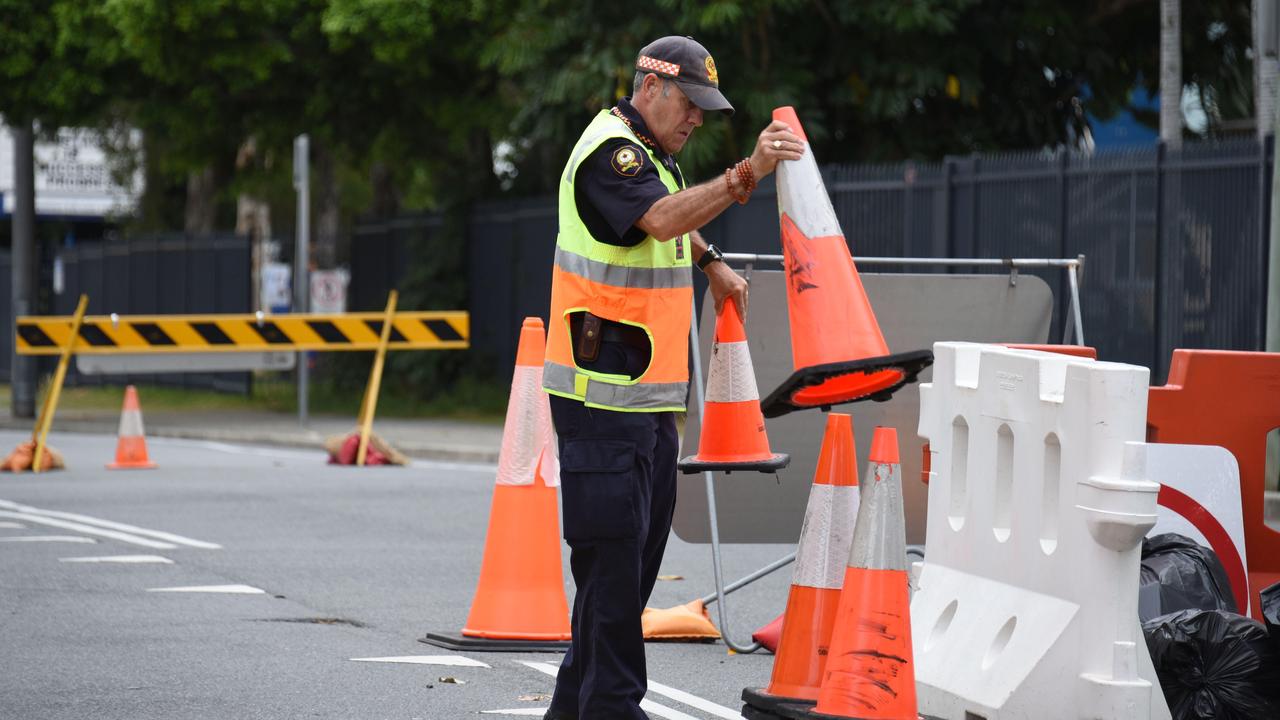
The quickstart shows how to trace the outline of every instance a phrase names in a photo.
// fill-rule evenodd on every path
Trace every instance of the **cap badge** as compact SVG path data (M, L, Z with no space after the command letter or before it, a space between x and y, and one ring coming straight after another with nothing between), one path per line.
M714 61L711 56L707 56L705 60L705 65L708 78L711 83L718 86L718 73Z

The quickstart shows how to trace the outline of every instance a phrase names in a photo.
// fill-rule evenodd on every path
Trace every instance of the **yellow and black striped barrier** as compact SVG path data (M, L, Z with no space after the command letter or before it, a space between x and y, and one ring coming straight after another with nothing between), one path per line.
M79 355L94 354L98 355L147 353L287 351L366 351L379 349L385 313L379 312L279 315L231 314L131 316L90 316L83 318L74 352ZM469 313L462 311L395 312L385 350L465 349L469 347ZM74 322L72 316L24 316L17 318L16 349L21 355L59 355L68 346Z
M375 358L357 420L361 432L356 463L364 466L387 350L465 349L469 347L469 314L464 311L435 311L397 312L397 292L390 291L385 312L280 315L238 314L127 316L84 316L89 297L81 295L74 316L24 316L17 318L15 346L18 354L61 356L32 434L37 446L32 467L37 473L71 355L118 355L274 351L375 351Z

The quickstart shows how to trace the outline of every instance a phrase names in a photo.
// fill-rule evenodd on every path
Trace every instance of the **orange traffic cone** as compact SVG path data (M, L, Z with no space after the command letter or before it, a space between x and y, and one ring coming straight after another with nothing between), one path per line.
M877 427L869 455L869 486L858 516L828 658L816 707L808 716L815 718L858 718L864 720L914 720L918 719L910 618L904 513L896 429Z
M762 472L773 472L789 464L790 455L771 452L759 403L759 396L741 315L733 299L727 299L718 314L702 413L698 454L681 459L677 466L686 474L715 470L756 470Z
M811 149L796 161L781 161L777 168L777 190L795 372L762 402L763 416L770 418L809 408L830 406L864 399L887 400L896 389L915 380L918 373L933 362L929 349L890 355L822 180ZM804 132L792 106L774 109L773 118L785 122L807 143Z
M157 466L149 460L145 439L145 433L140 405L136 389L132 384L126 387L121 417L118 428L118 440L115 461L107 465L107 469L151 469Z
M558 651L567 648L571 633L561 560L557 489L560 476L548 399L541 389L545 342L544 325L539 318L524 319L506 419L480 577L471 608L461 634L429 633L421 641L452 649L507 651Z
M744 689L742 697L751 710L778 713L780 703L812 705L818 698L835 620L859 506L857 463L851 416L830 412L797 551L796 563L769 686L765 690Z

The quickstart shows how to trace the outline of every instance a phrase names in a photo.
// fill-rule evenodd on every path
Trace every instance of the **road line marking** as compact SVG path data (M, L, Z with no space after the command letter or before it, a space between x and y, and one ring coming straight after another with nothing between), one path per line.
M549 710L548 706L543 708L524 708L491 710L486 710L480 711L480 714L519 716L543 716Z
M23 529L27 527L20 523L13 522L7 521L0 521L0 528L5 529Z
M48 535L44 536L22 536L0 537L0 542L57 542L80 543L97 543L94 539L81 536L69 536Z
M59 562L76 563L109 563L132 564L146 564L150 563L161 564L173 564L172 560L161 556L151 555L120 555L116 556L76 557L59 558Z
M236 594L266 594L264 590L255 587L244 585L217 585L215 586L198 586L155 588L148 589L147 592L197 593Z
M430 665L491 668L488 664L467 657L456 655L444 655L440 656L409 656L362 658L351 658L350 661L363 662L396 663Z
M121 531L135 535L146 536L171 543L204 549L221 549L220 545L190 538L162 531L158 531L74 513L40 509L0 499L0 507L41 516L59 518ZM157 546L157 549L171 549L172 546L162 548Z
M122 532L104 529L87 525L24 512L15 512L0 510L0 517L10 517L36 523L108 538L128 543L161 550L176 549L176 545Z
M640 702L641 709L650 714L670 720L699 720L697 718L653 701L646 699ZM558 674L558 667L547 663L524 661L519 661L521 664L554 677Z
M714 716L731 720L745 720L740 713L687 692L651 680L647 683L649 690L665 696L673 700L706 712Z
M291 450L283 448L273 448L245 446L216 441L184 440L173 438L161 438L171 443L180 443L211 450L236 455L294 459L314 462L323 457L324 449L319 447L312 451ZM492 463L417 459L411 459L410 467L490 473L496 472L498 466Z

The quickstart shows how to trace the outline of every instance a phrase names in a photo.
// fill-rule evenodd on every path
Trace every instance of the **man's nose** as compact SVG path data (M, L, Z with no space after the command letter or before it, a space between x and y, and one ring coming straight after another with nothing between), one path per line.
M689 117L689 123L695 127L700 127L703 123L703 112L701 108L695 106L691 110Z

